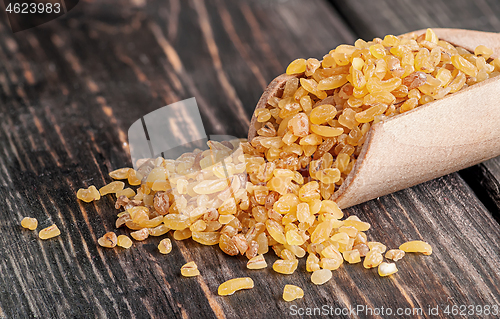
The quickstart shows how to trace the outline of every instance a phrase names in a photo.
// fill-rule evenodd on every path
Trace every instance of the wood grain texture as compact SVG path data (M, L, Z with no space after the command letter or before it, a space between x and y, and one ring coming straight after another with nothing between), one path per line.
M491 213L496 220L500 223L500 159L499 157L490 160L464 170L460 172L461 177L468 183L478 198L482 201L485 206Z
M108 171L130 164L127 153L127 128L139 117L169 103L196 96L207 132L246 136L250 114L266 84L283 71L287 63L297 57L319 57L339 43L352 43L355 34L324 1L179 1L81 1L67 16L42 26L13 35L3 15L0 20L0 231L0 318L271 318L289 316L291 304L301 307L346 307L360 305L375 307L422 307L451 304L499 304L498 271L499 227L466 183L456 173L349 209L346 213L359 215L373 223L370 238L381 240L394 248L406 239L423 239L432 242L435 252L432 256L407 256L397 264L401 271L391 278L380 279L373 271L364 270L361 265L344 265L329 283L319 287L312 285L302 260L296 273L290 276L278 275L271 270L247 271L245 258L225 256L215 247L203 247L191 241L173 242L172 254L164 256L157 252L158 237L134 244L134 249L102 249L96 245L98 237L114 228L115 211L112 198L106 197L96 203L86 204L76 200L77 188L93 184L100 186L109 181ZM41 228L56 223L63 233L60 237L46 241L39 241L35 233L21 229L19 220L26 215L38 218ZM227 279L249 275L254 279L256 288L223 298L216 295L218 285ZM289 283L304 287L305 298L293 303L284 303L281 298L283 286ZM203 276L188 279L180 277L180 267L191 259L197 262ZM426 15L431 15L434 5L411 2ZM478 21L482 11L466 12ZM270 254L267 258L270 265L276 258ZM363 14L373 13L368 5Z
M388 34L400 34L430 27L469 29L483 31L500 32L500 20L498 14L500 10L500 2L493 0L465 1L457 0L453 1L439 0L422 0L417 2L409 0L376 0L372 1L354 0L328 0L338 11L347 23L358 36L364 39L370 39Z

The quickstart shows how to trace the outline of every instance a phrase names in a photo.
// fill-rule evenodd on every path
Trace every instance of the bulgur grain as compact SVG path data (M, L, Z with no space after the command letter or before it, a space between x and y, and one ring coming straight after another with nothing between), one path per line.
M126 249L130 248L132 245L132 241L128 236L124 235L119 235L117 238L117 246L119 246Z
M92 185L87 189L80 188L77 193L77 198L87 203L95 200L99 200L101 196L99 192L94 185Z
M379 250L372 250L367 253L367 254L363 262L363 266L368 269L376 267L380 265L383 261L383 257L382 253L379 252Z
M500 59L489 60L493 50L479 45L473 54L439 39L430 28L423 36L389 36L371 41L357 40L354 45L340 45L323 57L322 61L313 58L293 60L285 71L291 76L277 94L269 98L264 108L255 109L257 135L250 141L237 140L221 142L208 141L208 150L195 149L175 159L145 159L140 162L150 165L148 169L122 168L109 173L113 179L125 180L138 189L124 188L123 182L113 182L101 188L101 194L115 192L118 198L115 207L126 209L117 218L116 225L136 230L130 234L135 240L143 240L150 236L160 236L172 229L175 240L190 238L205 245L217 245L228 255L244 254L249 258L247 269L259 269L267 266L263 255L271 248L280 259L273 264L273 270L288 275L296 270L299 258L303 258L307 252L306 270L312 272L311 281L320 285L331 279L333 271L343 264L344 259L350 263L360 262L362 257L364 268L378 267L381 277L397 272L396 265L382 262L387 247L380 242L368 241L365 233L371 226L354 215L342 220L344 215L336 203L331 200L353 169L373 124L442 98L461 89L500 74ZM385 256L397 261L405 252L433 253L431 246L419 240L400 245L400 250L390 250ZM251 278L237 278L220 285L218 294L225 295L241 289L254 287ZM99 199L101 195L94 186L78 190L77 197L87 202ZM195 264L191 262L183 266L181 273L188 276L200 274ZM158 247L161 252L170 252L171 240L163 239ZM116 240L119 246L130 247L132 240L122 235Z
M358 250L347 250L349 251L344 251L343 254L344 259L351 264L361 262L361 259L360 254Z
M296 299L303 298L304 296L304 291L300 287L293 285L286 284L284 288L283 295L283 299L288 302L292 301Z
M267 267L267 264L263 255L258 255L248 260L250 261L247 262L247 268L250 269L262 269Z
M221 284L218 289L218 293L220 296L231 295L235 292L239 290L246 289L250 289L254 287L254 283L252 279L248 277L245 277L241 278L235 278L227 281Z
M120 191L123 191L125 184L124 182L118 181L114 181L104 186L99 189L100 195L103 196L112 193L116 193Z
M112 248L116 246L117 244L117 237L115 233L113 232L108 232L100 238L98 240L98 244L103 247L110 248Z
M399 247L399 249L405 252L417 252L421 253L425 255L431 255L432 253L432 248L428 243L418 240L414 240L416 241L410 241L403 244Z
M141 229L130 233L130 234L134 239L138 241L142 241L149 237L149 232L148 228L143 228Z
M321 269L313 272L311 276L311 281L316 285L322 285L327 282L332 278L333 274L331 270L327 269Z
M298 260L297 259L293 259L291 260L276 260L273 264L273 270L279 273L284 274L293 274L297 268L298 264Z
M24 228L31 230L35 230L37 228L38 224L38 222L36 218L24 217L21 222L21 226Z
M164 238L166 239L162 239L159 244L158 247L159 252L163 254L168 254L171 252L172 248L172 244L169 238Z
M392 249L388 251L387 251L385 255L385 258L390 259L394 260L392 261L397 261L401 259L405 256L405 252L403 250L397 249Z
M187 263L181 267L181 272L182 276L187 277L191 277L200 275L200 273L196 264L194 261L192 261Z
M39 238L45 240L45 239L49 239L60 235L61 233L57 226L55 224L41 230L38 235L39 235Z
M386 246L379 242L368 242L367 244L371 252L372 251L377 251L382 254L383 253L387 250Z

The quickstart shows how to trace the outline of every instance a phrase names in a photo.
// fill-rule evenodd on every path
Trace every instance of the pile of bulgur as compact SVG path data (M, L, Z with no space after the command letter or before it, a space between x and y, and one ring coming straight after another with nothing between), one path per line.
M141 242L151 236L164 236L171 230L175 240L191 239L204 245L217 245L228 255L245 255L249 260L247 266L250 270L268 267L264 256L271 248L279 258L272 267L277 273L292 274L296 270L300 258L306 257L306 270L313 273L311 279L314 284L323 284L332 277L332 270L338 269L344 262L353 263L363 262L365 268L377 267L381 277L397 272L396 264L384 262L384 258L398 261L407 252L433 253L431 246L423 241L411 241L386 252L386 246L379 242L369 241L366 232L371 226L354 215L343 220L344 214L332 198L353 168L372 124L405 112L500 74L500 60L489 58L494 51L479 45L473 53L439 39L429 28L424 35L398 37L390 35L368 42L358 39L353 46L340 45L323 57L322 61L315 59L297 59L288 66L286 72L290 77L278 95L269 98L265 107L255 110L257 135L251 140L209 141L207 150L196 149L175 159L146 159L138 163L138 169L124 168L113 171L109 174L115 181L97 190L94 186L78 190L77 197L88 203L107 194L116 194L116 208L123 210L117 215L116 228L127 227L132 238ZM132 240L127 236L109 232L98 240L102 247L132 247ZM254 287L251 278L237 278L222 284L218 291L223 296L239 289ZM286 285L283 297L287 301L303 297L303 291L299 287ZM194 276L200 274L196 264L191 262L181 268L183 276ZM170 239L164 238L158 247L160 253L167 254L173 249ZM126 189L124 180L130 185Z

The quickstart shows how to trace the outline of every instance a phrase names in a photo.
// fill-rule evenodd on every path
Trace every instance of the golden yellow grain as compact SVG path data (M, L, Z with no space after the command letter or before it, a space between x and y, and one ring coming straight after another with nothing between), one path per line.
M125 189L117 191L116 193L116 197L118 198L123 195L124 196L126 196L128 198L132 198L137 194L130 188L125 188Z
M249 260L247 263L247 268L250 269L262 269L267 267L267 264L265 260L263 255L261 254L262 255L258 255L250 259Z
M248 277L245 277L241 278L235 278L227 281L221 284L218 288L218 294L221 296L231 295L235 292L239 290L246 289L250 289L254 287L254 283L252 279Z
M432 253L432 248L428 243L418 240L414 240L416 241L410 241L400 245L399 249L405 252L416 252L421 253L425 255L431 255Z
M120 180L127 179L129 175L129 172L130 168L120 168L109 173L109 176L113 178L113 179Z
M98 244L103 247L110 248L112 248L116 246L117 244L117 237L115 233L113 232L108 232L98 239Z
M31 230L35 230L37 228L38 224L38 222L36 218L24 217L21 222L21 226L24 228Z
M117 246L119 246L126 249L130 248L132 245L133 244L131 239L128 236L124 235L119 235L117 238Z
M363 266L368 269L376 267L380 265L383 261L383 255L377 250L370 250L366 255L363 262Z
M288 302L292 301L296 299L303 298L304 296L304 292L300 287L293 285L286 284L284 288L283 295L283 299Z
M142 241L149 237L149 231L147 228L143 228L143 229L138 230L130 233L130 234L134 239L138 241Z
M358 250L349 250L343 252L343 256L346 261L351 264L361 262L361 258L360 254Z
M57 226L55 224L41 230L38 235L39 235L39 238L45 240L45 239L49 239L60 235L61 233Z
M397 272L398 270L395 263L390 263L382 262L378 267L378 274L382 277L388 276L393 274Z
M329 281L332 277L333 275L331 270L327 269L321 269L313 272L313 273L311 276L311 281L316 285L320 285L324 284Z
M166 238L161 240L158 246L158 249L161 254L168 254L171 252L172 248L172 244L169 238Z
M376 251L382 254L383 253L386 251L387 247L381 243L379 242L368 242L367 244L371 252L372 251Z
M297 268L298 264L298 260L296 259L292 259L294 260L276 260L273 264L273 270L279 273L284 274L293 274Z
M80 188L77 193L77 198L87 203L95 200L99 200L101 196L99 192L94 185L92 185L87 189Z
M125 185L125 183L120 181L114 181L104 186L99 189L100 195L103 196L112 193L116 193L123 190Z
M196 264L194 261L192 261L187 263L181 267L181 275L185 277L191 277L200 275L200 273Z
M296 59L290 63L286 70L286 73L290 75L303 73L306 69L306 60L304 59Z
M116 227L124 226L132 230L131 236L137 240L144 240L149 236L160 236L172 229L175 240L191 239L205 245L218 245L223 252L230 255L246 255L249 269L261 269L267 266L263 255L271 248L280 259L273 264L273 270L287 275L297 270L298 260L307 254L306 270L314 273L310 279L317 284L326 283L346 259L349 264L362 261L365 268L379 267L381 275L393 274L394 266L382 262L387 247L381 243L369 241L365 233L371 225L353 216L343 220L344 215L332 198L355 168L371 127L376 123L409 111L479 82L500 74L500 59L489 61L492 50L481 45L472 53L440 40L430 28L424 35L404 38L390 35L370 41L357 40L354 45L340 45L326 54L321 62L315 58L294 60L287 68L286 73L292 75L281 90L254 113L257 123L257 136L251 141L207 142L208 149L196 149L175 159L156 158L149 161L151 172L129 168L120 169L109 173L113 179L126 180L131 187L125 189L120 182L113 182L101 188L102 195L113 191L117 196L116 207L125 209L118 216ZM403 251L429 254L433 251L426 243L405 243L399 249L387 251L386 258L396 260L402 257ZM78 191L77 197L88 202L100 198L100 193L92 186ZM171 244L165 238L158 247L160 251L169 252ZM240 286L229 285L229 293ZM119 235L116 243L121 246L122 239Z

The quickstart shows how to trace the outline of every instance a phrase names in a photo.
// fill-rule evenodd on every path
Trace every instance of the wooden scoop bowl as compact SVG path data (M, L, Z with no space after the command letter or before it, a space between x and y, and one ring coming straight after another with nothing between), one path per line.
M343 209L450 173L479 163L500 155L500 75L479 83L450 95L373 125L369 131L355 166L342 185L332 198ZM484 45L494 51L492 58L500 57L500 34L456 29L433 29L439 38L473 52L478 45ZM274 79L265 90L256 108L264 108L268 100L282 90L287 80L294 76L283 74ZM249 142L255 137L259 124L253 116L248 135ZM423 34L425 29L413 32L418 35Z

